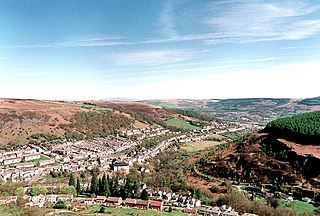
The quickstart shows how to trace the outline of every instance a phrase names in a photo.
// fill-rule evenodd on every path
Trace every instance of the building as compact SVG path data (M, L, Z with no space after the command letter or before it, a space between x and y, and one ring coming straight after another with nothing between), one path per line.
M51 202L49 203L53 203L57 202L57 199L58 195L53 194L51 195L47 195L46 197L46 201Z
M206 209L204 212L204 216L220 216L220 214L221 212L219 207L213 207L215 208Z
M3 160L3 164L6 165L12 164L15 163L19 163L21 161L21 157L15 157L11 158L7 158Z
M184 208L183 212L187 214L196 214L197 212L198 211L194 209Z
M95 199L95 203L97 204L101 204L105 202L107 199L107 197L105 196L97 196Z
M66 202L72 201L73 197L73 195L66 194L62 194L57 196L57 201L61 201Z
M135 207L137 202L136 199L132 199L128 198L124 201L124 205L127 207Z
M40 153L34 153L36 154L32 154L26 155L24 156L25 160L25 161L29 161L34 160L42 158L41 157Z
M112 170L116 172L121 171L127 173L129 173L129 163L120 161L118 161L120 162L116 161L112 163Z
M17 200L17 196L7 196L3 197L0 197L0 205L5 205L11 203L15 203Z
M162 211L163 209L163 201L150 201L150 209L152 209Z
M86 205L90 205L94 204L94 198L85 198L84 201L85 206Z
M106 201L107 205L120 206L122 203L122 198L120 197L108 197Z
M149 207L149 201L145 200L136 200L136 207L139 209L148 209Z
M35 166L35 163L33 162L30 162L26 163L20 163L13 165L14 167L18 169L23 168L30 168Z
M29 197L29 201L34 202L32 203L39 202L45 202L46 198L47 197L41 194L37 196L31 196Z

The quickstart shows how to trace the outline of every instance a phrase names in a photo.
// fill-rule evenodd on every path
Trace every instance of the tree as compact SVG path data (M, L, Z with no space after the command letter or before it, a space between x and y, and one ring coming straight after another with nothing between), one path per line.
M99 195L102 195L103 193L103 187L102 180L100 177L98 180L98 186L99 190L98 188L99 192Z
M93 174L91 181L91 186L90 190L92 194L93 193L98 194L99 190L99 182L96 174Z
M73 173L71 173L69 179L69 186L72 186L76 187L75 177Z
M134 182L131 189L131 198L133 198L133 199L138 197L139 193L139 183L136 181L134 181Z
M81 192L81 189L80 180L81 179L77 178L77 182L76 187L77 195L78 197Z
M76 195L76 188L73 186L69 186L66 191L66 194L75 195Z
M110 194L109 179L108 181L109 177L107 180L105 173L102 178L102 182L103 188L102 193L103 195L108 197Z
M41 194L44 195L46 195L48 191L44 186L39 184L40 185L37 185L33 187L29 190L28 195L33 196L37 196Z
M149 194L147 190L145 189L143 189L141 193L140 199L144 200L148 200L149 198Z
M76 190L74 186L70 186L66 184L62 183L61 184L60 183L56 189L56 193L63 194L70 194L74 195L76 194Z
M17 188L14 193L16 196L24 196L25 195L24 188L21 186Z

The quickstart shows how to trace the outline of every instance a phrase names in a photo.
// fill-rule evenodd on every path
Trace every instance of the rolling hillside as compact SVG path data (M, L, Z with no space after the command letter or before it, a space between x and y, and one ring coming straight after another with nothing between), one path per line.
M309 142L320 140L320 133L318 133L319 125L319 117L320 111L302 114L286 118L275 120L269 123L265 129L258 133L253 134L227 152L213 153L206 156L198 161L198 168L205 174L221 178L228 178L237 181L244 182L273 184L279 187L286 185L301 187L308 189L314 189L320 191L320 156L320 150L318 142Z
M187 126L189 117L175 113L157 106L136 102L118 102L96 101L52 101L32 100L10 99L0 99L0 148L14 148L28 143L41 144L71 140L88 139L98 136L105 136L111 133L121 130L139 128L144 128L156 124L173 129L185 129L173 124L167 124L166 121L170 119L174 122L184 122ZM185 130L195 128L191 126Z

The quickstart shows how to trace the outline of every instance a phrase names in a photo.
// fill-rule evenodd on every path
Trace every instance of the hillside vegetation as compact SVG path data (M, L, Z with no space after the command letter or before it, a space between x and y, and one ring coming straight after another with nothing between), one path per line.
M296 141L302 144L310 144L319 145L320 137L320 111L313 112L300 114L290 117L282 118L269 122L266 127L266 131L271 133L276 136L290 140Z
M319 97L311 98L304 99L299 102L299 104L311 106L320 106L320 95Z

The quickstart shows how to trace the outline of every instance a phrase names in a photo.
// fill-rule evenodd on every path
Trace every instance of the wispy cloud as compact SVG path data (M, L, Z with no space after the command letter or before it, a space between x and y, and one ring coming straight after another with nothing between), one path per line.
M115 65L122 66L150 66L166 64L180 62L185 60L189 58L194 54L197 52L188 51L174 50L152 50L150 51L143 51L131 52L119 53L111 55L106 56L106 59L108 59L112 61Z
M312 19L307 16L320 11L320 5L311 4L306 1L267 1L252 1L226 1L210 4L206 10L208 14L204 21L205 24L213 31L221 32L227 37L222 40L218 38L209 39L209 41L218 43L221 42L247 42L260 41L283 40L298 40L320 33L320 19Z
M125 41L126 37L114 36L105 36L95 37L83 36L79 37L73 37L65 39L67 40L62 41L50 42L46 43L24 44L12 45L4 46L0 46L0 48L19 48L23 49L42 48L51 48L72 47L93 47L108 46L112 46L125 45L132 44L132 42Z
M173 2L170 0L168 0L165 4L160 16L160 21L161 27L162 25L161 32L168 38L175 38L178 36L178 32L176 30L175 24L173 20L173 16L174 10Z

